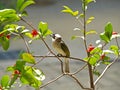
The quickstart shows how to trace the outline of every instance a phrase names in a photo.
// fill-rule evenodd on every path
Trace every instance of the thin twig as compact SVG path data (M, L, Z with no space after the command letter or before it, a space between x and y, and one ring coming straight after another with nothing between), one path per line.
M85 65L80 68L74 72L70 74L74 75L78 73L84 69L87 65L86 63Z
M66 74L61 74L61 75L54 79L41 86L39 87L42 88L56 81L65 75Z
M96 85L101 79L105 74L108 69L116 62L119 57L116 58L112 61L114 62L112 62L108 65L106 67L98 78L95 80L94 85Z
M79 58L71 57L66 57L69 58L70 60L74 59L73 60L81 61L86 63L88 62L84 60ZM52 57L50 58L55 57L57 56L45 56L37 55L36 55L32 55L37 58L44 57L49 58ZM59 57L64 57L66 56L58 56Z
M73 78L79 85L82 89L91 90L93 89L90 88L85 88L81 83L75 76L76 75L68 74L67 75Z
M116 36L115 41L116 39L116 43L119 49L120 49L119 42L118 43L118 38Z
M30 49L28 44L26 40L25 39L21 33L20 35L24 42L28 53L30 53Z

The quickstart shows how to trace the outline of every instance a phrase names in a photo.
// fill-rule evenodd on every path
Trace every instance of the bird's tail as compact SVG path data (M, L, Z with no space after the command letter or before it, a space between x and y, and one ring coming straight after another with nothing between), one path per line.
M70 72L69 67L69 59L67 58L65 58L65 73L69 73Z

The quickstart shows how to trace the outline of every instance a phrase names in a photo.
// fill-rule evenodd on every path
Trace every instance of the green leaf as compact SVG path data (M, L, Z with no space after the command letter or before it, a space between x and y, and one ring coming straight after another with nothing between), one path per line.
M17 3L17 4L16 8L18 12L22 12L23 13L21 14L25 14L23 12L26 12L23 10L28 6L35 3L34 0L18 0Z
M114 53L114 54L118 56L119 54L119 50L118 46L114 45L111 45L110 47L110 51L111 49Z
M110 42L109 38L105 35L105 32L101 33L100 36L101 40L105 41L106 43Z
M109 21L105 27L105 34L109 39L110 40L112 35L113 29L112 25Z
M68 13L72 15L73 16L77 16L79 13L79 11L74 11L70 8L67 6L62 6L65 8L60 12Z
M100 76L100 72L98 70L94 70L93 73L94 75L99 76Z
M30 5L36 3L32 0L27 0L27 1L23 3L20 9L20 12L24 11L25 8Z
M45 36L52 34L52 32L49 28L48 30L48 24L45 22L40 22L38 28L40 32L40 33L43 37L47 37Z
M91 55L95 54L99 54L103 52L102 51L100 47L95 47L90 53Z
M107 43L111 41L112 34L113 30L112 24L109 22L108 22L105 27L105 31L104 32L100 34L100 38Z
M19 11L21 7L25 0L17 0L17 4L16 7L17 11Z
M6 25L7 24L21 20L20 19L20 18L14 9L2 9L4 10L0 10L0 25L1 27Z
M22 56L23 60L27 62L28 63L35 64L35 60L33 56L31 54L27 53L23 53Z
M86 4L88 4L92 2L97 2L94 0L85 0Z
M111 57L106 56L104 56L103 61L105 62L111 59L109 58Z
M15 82L18 78L18 74L15 74L11 80L9 84L9 87L11 87Z
M41 87L39 86L43 83L42 82L34 77L37 75L34 75L33 68L29 66L25 66L24 70L25 70L20 79L23 84L27 84L35 88Z
M76 36L72 36L71 39L72 40L76 39L77 37Z
M103 61L102 64L108 65L112 62L107 61Z
M86 24L88 24L92 22L95 18L92 16L91 18L90 16L86 22Z
M91 31L86 32L86 35L91 34L96 34L98 33L94 30L89 30Z
M45 79L45 76L43 72L38 69L35 68L31 68L33 69L33 74L34 74L36 79L42 81Z
M4 75L1 80L1 86L3 87L7 87L9 83L10 79L8 75Z
M14 66L14 70L20 70L18 71L22 72L26 63L26 62L21 59L19 59L16 61L16 65Z
M8 66L10 67L7 67L6 71L14 71L15 70L13 66Z
M100 58L100 55L99 54L95 54L89 58L89 63L94 66L95 66L97 62Z
M100 60L100 55L99 54L95 54L89 57L84 58L84 60L90 63L90 65L96 66L94 65L96 65L98 60Z
M0 15L1 17L0 18L4 17L6 15L12 14L17 12L13 9L2 9L4 10L0 10Z
M33 37L31 33L25 33L26 36L32 39Z
M0 43L2 46L2 47L5 51L8 50L10 43L8 38L7 37L4 37L0 38Z

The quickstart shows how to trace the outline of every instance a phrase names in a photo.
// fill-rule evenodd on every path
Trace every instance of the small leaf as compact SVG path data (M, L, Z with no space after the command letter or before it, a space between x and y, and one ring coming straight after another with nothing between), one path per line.
M42 81L45 79L45 76L43 72L38 69L34 68L33 67L33 72L35 76L36 79Z
M26 0L28 1L24 2L20 8L20 12L24 11L25 8L30 5L36 3L32 0Z
M72 36L71 39L72 40L76 39L77 37L76 36Z
M35 88L41 87L39 86L43 83L41 81L35 78L37 74L35 76L34 72L35 73L33 70L33 67L27 66L25 66L24 70L25 70L23 74L20 79L23 84L27 84Z
M93 54L98 54L102 53L102 51L100 47L96 47L90 52L91 56Z
M33 37L31 33L25 33L26 36L30 38L32 38Z
M108 65L112 62L107 61L103 61L102 64Z
M98 33L94 30L89 30L91 31L86 32L86 35L91 34L96 34Z
M70 8L67 6L63 6L64 8L65 9L60 12L62 12L71 14L73 16L77 16L79 13L79 11L74 11Z
M113 29L112 25L109 21L105 27L105 34L109 39L110 40L112 35Z
M10 79L8 75L4 75L1 80L1 86L3 87L7 87L9 83Z
M108 54L113 54L114 52L110 50L103 50L103 53Z
M101 41L102 40L96 40L96 44L99 44Z
M112 24L109 22L108 22L105 27L105 31L104 32L100 34L100 38L107 43L109 43L111 41L113 29Z
M118 56L119 54L119 50L118 46L114 45L111 45L110 47L110 51L111 49L114 53L114 54Z
M47 37L45 36L52 34L52 32L49 28L48 30L48 24L45 22L40 22L38 28L40 32L40 33L43 37Z
M33 56L31 54L27 53L23 53L22 56L23 60L27 62L28 63L35 64L35 60Z
M100 76L100 72L98 70L94 70L93 73L94 74L97 76Z
M26 62L21 59L19 59L16 61L16 65L14 67L15 71L16 70L22 71L23 70L26 63Z
M75 35L71 37L71 40L73 40L77 38L85 39L84 38L83 36L75 36Z
M24 13L23 14L24 10L27 6L28 6L35 3L34 0L17 0L17 6L16 7L17 11L22 13L23 15Z
M85 22L88 24L92 22L95 18L93 17L92 17L88 18L89 19Z
M6 71L14 71L15 70L13 66L9 66L9 68L8 66Z
M74 28L74 31L80 31L82 29L78 28Z
M4 37L0 38L0 43L2 46L2 47L5 51L8 50L10 43L8 38L7 37Z
M105 41L107 44L110 40L109 39L105 34L105 32L101 33L100 36L101 40Z
M97 2L94 0L85 0L86 2L86 4L88 4L92 2Z
M90 57L89 62L91 65L95 66L97 62L100 58L100 55L98 54L94 54L94 55Z

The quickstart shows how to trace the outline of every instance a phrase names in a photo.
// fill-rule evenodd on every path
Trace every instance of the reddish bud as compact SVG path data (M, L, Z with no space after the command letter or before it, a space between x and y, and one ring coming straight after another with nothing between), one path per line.
M91 52L95 47L91 44L88 46L87 52Z
M10 35L5 36L9 39L10 39Z
M116 32L112 32L112 36L113 35L119 34Z
M100 58L102 61L104 59L105 55L106 54L102 54Z
M37 34L38 35L37 29L36 31L34 28L34 31L33 29L31 33L34 38Z
M20 71L19 70L15 70L14 73L15 74L20 74Z
M3 86L0 86L0 90L3 90L2 87Z

